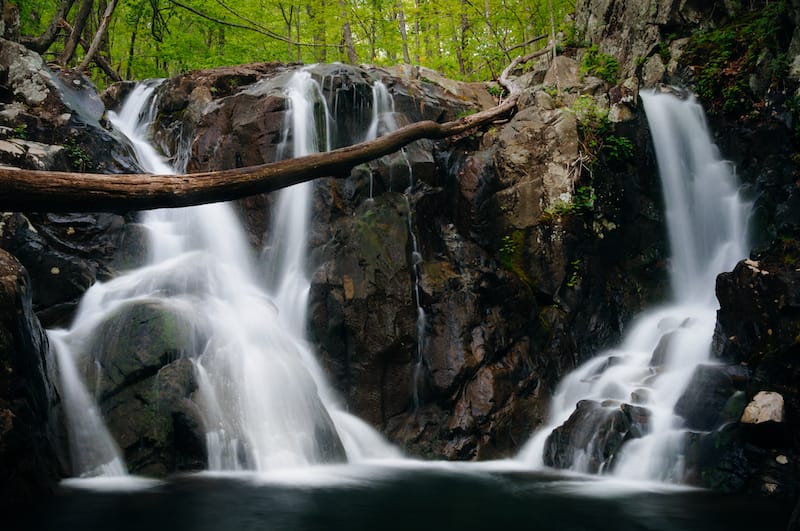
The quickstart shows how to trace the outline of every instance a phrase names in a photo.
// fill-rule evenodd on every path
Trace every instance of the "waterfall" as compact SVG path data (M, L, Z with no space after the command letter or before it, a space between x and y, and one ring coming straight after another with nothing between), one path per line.
M341 410L305 338L306 306L310 283L305 263L311 184L301 184L282 191L277 203L266 267L258 263L232 206L222 203L186 208L149 211L141 217L149 237L147 264L105 283L95 283L83 297L71 329L50 332L59 353L63 381L69 377L69 386L61 385L67 413L97 410L91 396L103 382L91 382L95 388L82 384L76 367L102 363L91 346L106 329L99 325L124 309L141 303L156 306L189 326L191 340L182 345L180 355L192 361L198 391L191 398L202 412L210 470L252 470L261 471L335 461L394 456L397 452L362 421ZM317 139L330 137L327 110L315 114L314 109L325 105L318 85L306 71L298 71L290 79L285 92L290 104L284 137L291 140L295 156L311 153L327 147ZM118 114L109 112L109 121L130 139L142 169L152 173L176 173L185 168L169 166L147 141L149 126L155 115L155 83L143 83L134 89ZM90 438L102 439L108 432L99 416L82 426L70 414L69 429L73 452L82 450ZM91 454L102 456L83 466L84 459L76 459L76 474L95 473L108 461L122 460L108 449L116 447L107 435L108 442ZM264 269L270 271L266 287L264 283Z
M683 480L683 419L673 410L698 365L712 363L709 350L718 306L714 296L715 278L721 272L731 269L748 251L746 228L750 207L738 197L736 180L731 164L721 159L709 133L701 106L692 98L685 101L664 93L641 93L655 147L665 203L671 253L670 272L673 300L664 306L645 313L636 319L620 345L595 357L565 377L557 389L551 404L548 426L536 433L523 449L519 458L535 466L551 465L583 472L608 472L624 478L674 481ZM613 438L614 424L623 413L634 419L632 428L641 432L618 448ZM564 442L560 429L569 429L569 442Z
M425 335L427 324L427 317L421 302L421 294L420 287L422 256L419 249L417 236L414 227L414 219L412 206L409 196L414 187L414 181L413 170L405 147L400 149L400 155L407 169L409 177L409 186L404 195L408 213L408 232L411 245L411 270L414 284L413 295L417 316L415 325L417 338L417 347L413 373L411 383L412 402L415 410L420 407L419 390L422 378L423 360L423 354L425 346ZM373 140L384 134L396 130L399 126L396 117L394 99L383 82L377 80L373 82L372 93L373 97L372 108L372 116L365 140ZM370 185L369 198L373 199L373 176L370 171ZM391 163L388 189L391 191Z

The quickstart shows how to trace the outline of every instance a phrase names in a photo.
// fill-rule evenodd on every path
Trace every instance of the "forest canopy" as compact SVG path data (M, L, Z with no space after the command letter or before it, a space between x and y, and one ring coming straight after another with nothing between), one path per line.
M4 0L19 9L21 41L53 63L85 69L101 85L110 80L167 77L190 70L263 61L372 63L378 65L409 64L432 68L454 78L473 80L494 79L513 58L544 47L550 34L574 8L575 0Z

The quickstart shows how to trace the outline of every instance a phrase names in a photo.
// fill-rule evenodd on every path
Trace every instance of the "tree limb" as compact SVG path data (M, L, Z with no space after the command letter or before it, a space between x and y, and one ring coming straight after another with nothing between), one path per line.
M85 55L78 68L80 70L85 70L92 59L100 45L102 39L106 32L109 22L117 3L117 0L110 0L103 15L102 16L101 21L89 48L86 50Z
M100 54L94 54L92 58L93 62L112 80L116 82L122 81L121 76L116 72L108 61ZM62 19L59 23L59 26L64 28L69 34L73 31L72 27L69 23ZM84 50L89 50L89 44L82 38L78 41Z
M55 14L45 31L38 38L22 36L20 40L21 44L41 55L45 53L55 41L58 36L59 31L59 22L66 17L75 0L62 0L59 5Z
M519 93L514 92L508 99L499 105L455 121L441 123L422 121L403 127L374 140L331 151L257 166L211 172L181 175L121 174L115 175L38 171L0 167L0 211L30 211L53 212L84 211L111 211L115 212L170 207L180 207L235 199L276 190L320 177L347 177L352 167L391 153L418 139L439 139L465 132L490 123L499 118L507 116L515 109Z
M212 16L182 2L177 0L167 0L172 4L206 20L225 26L238 29L248 30L294 46L315 47L331 47L333 46L308 43L296 42L280 35L259 25L246 25L228 21ZM238 18L245 20L250 24L254 22L240 16ZM221 4L228 10L227 6Z

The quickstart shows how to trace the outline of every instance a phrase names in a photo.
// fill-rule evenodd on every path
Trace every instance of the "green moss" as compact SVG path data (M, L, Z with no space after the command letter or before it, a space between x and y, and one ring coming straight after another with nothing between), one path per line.
M509 234L503 237L498 251L501 265L505 269L514 273L523 283L532 288L532 282L524 267L524 255L525 233L523 230L515 229Z
M581 278L580 271L582 263L582 259L577 259L570 262L570 272L569 277L567 281L567 287L574 288L579 283Z

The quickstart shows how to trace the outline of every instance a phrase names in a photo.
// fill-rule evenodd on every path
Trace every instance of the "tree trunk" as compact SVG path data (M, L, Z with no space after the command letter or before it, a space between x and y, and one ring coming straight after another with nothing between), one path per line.
M118 72L116 72L108 61L103 57L97 54L94 58L95 64L105 73L107 77L113 81L117 82L122 80ZM61 24L68 32L72 32L72 28L67 22L62 20ZM89 45L81 38L79 42L85 51L89 49Z
M65 47L59 59L59 64L66 66L73 56L80 40L85 26L92 11L93 4L93 0L83 0L81 4L70 34L65 45Z
M375 140L327 152L246 168L182 175L121 174L117 175L38 171L0 167L0 211L29 211L52 212L87 211L125 211L169 207L180 207L235 199L276 190L320 177L346 177L355 166L394 152L411 142L423 138L438 139L462 133L491 123L512 113L519 95L513 89L510 98L499 105L455 121L443 123L424 121L405 126Z
M404 62L407 64L411 64L408 42L405 14L404 9L402 4L402 0L397 0L397 12L399 28L401 36L402 48Z
M97 51L102 41L109 23L110 19L117 4L117 0L110 0L103 15L96 33L89 48L86 52L84 57L78 68L80 70L84 70L88 65Z
M346 0L339 0L340 13L342 21L342 37L349 64L357 64L358 61L351 30L347 8Z
M125 79L131 80L131 78L133 67L132 67L135 56L135 44L141 16L141 13L137 13L133 26L131 34L131 39L129 44L128 53L128 61L126 67L126 72Z
M65 19L75 0L62 0L59 5L56 12L44 33L36 39L25 37L21 38L21 43L28 48L40 54L44 54L50 47L57 38L61 20Z

